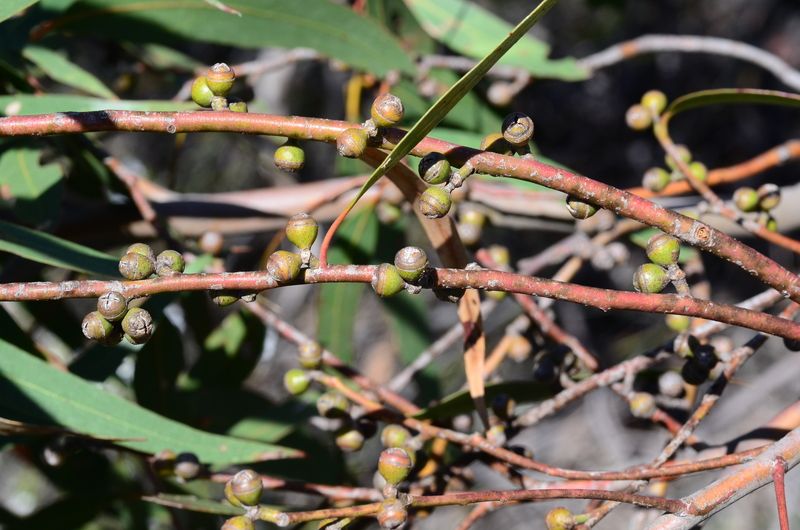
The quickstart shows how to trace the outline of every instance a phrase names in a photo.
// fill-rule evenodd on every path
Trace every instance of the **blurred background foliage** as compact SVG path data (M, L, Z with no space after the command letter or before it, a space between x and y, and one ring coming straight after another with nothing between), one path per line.
M256 71L238 83L234 95L247 101L251 111L362 121L382 79L390 79L406 105L408 126L460 75L446 68L419 69L427 55L482 58L532 6L528 1L368 0L359 15L348 3L329 0L227 0L221 6L210 0L4 0L0 6L0 114L11 115L108 109L184 110L197 108L187 100L186 86L197 72L216 62L255 65ZM261 472L331 484L370 484L378 447L373 439L362 452L345 458L312 421L314 394L288 400L279 381L294 361L294 348L244 308L216 309L202 293L152 297L146 304L158 321L156 336L144 347L91 345L80 334L81 316L91 309L90 300L0 304L0 337L4 344L2 417L27 421L53 421L85 433L87 417L61 418L62 403L20 388L21 380L42 380L44 365L28 363L22 349L67 372L51 381L59 393L97 402L97 387L119 398L108 406L136 403L141 425L162 432L187 425L269 449L273 444L305 451L309 458L259 463ZM229 223L224 208L210 214L189 195L157 206L159 218L169 220L159 233L142 220L126 188L103 161L110 156L165 191L200 194L282 187L367 172L367 165L335 157L332 146L307 144L307 166L296 176L281 171L272 164L275 138L214 133L185 135L98 133L82 136L0 139L0 282L115 276L115 259L130 242L145 239L159 250L169 247L195 254L194 270L246 270L259 267L284 223L282 217L248 210L235 214L252 221L251 228ZM500 64L521 68L532 77L508 97L508 81L489 77L464 99L431 135L476 147L510 110L526 111L536 121L536 148L549 159L618 187L637 186L644 170L663 159L655 141L625 128L624 110L646 90L657 87L673 98L690 91L718 87L785 88L759 67L723 57L669 53L643 56L590 73L579 60L610 45L647 33L714 35L747 42L775 53L791 64L800 65L800 12L796 0L729 0L641 2L633 0L564 0ZM184 484L154 477L140 458L93 441L25 432L5 435L0 460L0 522L4 527L115 528L217 528L220 520L214 516L171 510L138 500L142 495L162 491L220 498L220 487L202 480ZM454 308L425 296L378 300L361 285L283 288L260 298L268 306L378 381L385 382L398 367L407 364L456 321ZM673 133L710 167L733 164L800 134L797 116L779 108L715 107L677 121ZM584 429L581 410L545 424L552 436L521 441L560 464L581 466L580 451L600 434L617 448L593 449L601 465L624 464L661 438L623 425L619 408L598 399L587 412L611 417L583 441L570 437L569 456L558 456L558 441ZM609 364L662 341L669 336L659 316L607 314L555 303L559 321ZM413 215L388 218L367 207L346 222L331 253L331 262L387 262L403 244L427 245ZM539 217L533 203L522 224L486 227L482 240L508 245L515 260L531 256L573 229L572 221ZM422 406L459 389L464 383L458 347L425 370L405 392ZM703 258L716 299L733 302L755 291L756 282L714 259ZM575 279L580 283L628 289L632 270L642 258L608 272L587 268ZM752 393L738 403L764 415L798 389L789 385L774 394ZM491 341L520 309L505 302L486 325ZM221 469L249 458L219 459L199 436L191 441L204 462ZM212 257L197 241L208 230L225 234L224 250ZM314 499L298 494L273 494L268 503L313 507ZM510 380L530 379L531 360L499 371ZM787 165L758 178L776 182L791 178L797 169ZM755 528L758 506L746 517L728 528ZM49 465L43 454L55 448L65 454L60 466ZM509 509L506 524L512 528L526 519L518 509ZM768 353L753 362L752 370L766 369L776 358ZM775 250L755 242L756 248L774 256Z

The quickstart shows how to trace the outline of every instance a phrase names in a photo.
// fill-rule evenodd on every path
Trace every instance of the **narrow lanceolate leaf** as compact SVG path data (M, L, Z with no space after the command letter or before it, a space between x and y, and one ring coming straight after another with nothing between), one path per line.
M43 23L40 33L51 31L88 34L128 40L139 43L184 44L186 39L247 48L280 47L291 48L312 48L324 55L382 76L392 69L413 75L415 66L395 38L372 19L358 15L348 8L327 0L225 0L224 5L237 14L222 11L216 6L202 0L93 0L76 2L62 17Z
M38 2L40 0L2 0L0 3L0 22L1 22L20 12L24 9Z
M244 514L244 509L228 504L209 499L204 499L189 495L183 495L159 493L153 496L143 496L142 500L169 507L197 512L221 515L240 515Z
M25 58L36 65L49 77L58 82L79 90L102 98L117 99L115 94L91 73L50 49L39 46L27 46L22 53Z
M672 116L684 111L696 108L719 104L763 104L793 107L800 107L800 94L778 91L758 89L711 89L690 93L675 99L664 112Z
M6 222L0 220L0 252L7 252L29 260L51 266L74 271L107 276L119 276L117 271L118 260L107 254L57 237L40 231L33 230Z
M428 35L460 54L478 59L490 53L497 42L506 36L512 29L510 25L473 1L461 0L403 0ZM549 45L526 34L499 62L503 64L523 68L535 76L560 79L569 81L586 79L589 72L580 67L575 59L569 58L554 60L548 59Z
M559 0L543 0L535 9L512 30L505 39L474 67L457 81L417 122L390 153L381 165L375 169L366 183L362 186L350 207L364 195L368 189L392 167L398 163L410 152L412 148L430 132L458 102L467 93L477 84L494 64L548 11Z
M31 223L40 223L53 218L53 212L58 210L63 190L62 181L62 169L56 164L40 164L41 152L37 149L26 147L9 147L0 152L0 185L3 197L12 200L14 212L18 218Z
M115 444L150 454L166 449L195 453L202 462L210 464L233 464L301 456L294 449L207 433L165 418L99 388L69 373L62 372L5 341L0 340L0 417L46 426L61 426L82 434L105 439L120 440Z

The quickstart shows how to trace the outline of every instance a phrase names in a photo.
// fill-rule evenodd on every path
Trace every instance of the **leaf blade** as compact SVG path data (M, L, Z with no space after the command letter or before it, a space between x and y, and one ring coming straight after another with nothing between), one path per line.
M50 78L60 83L101 98L117 99L116 95L96 77L86 70L50 49L40 46L27 46L22 53L23 57L35 64Z

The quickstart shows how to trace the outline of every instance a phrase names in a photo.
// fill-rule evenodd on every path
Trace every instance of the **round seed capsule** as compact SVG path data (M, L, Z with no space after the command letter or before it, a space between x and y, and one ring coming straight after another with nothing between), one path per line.
M233 505L239 507L243 507L242 503L237 499L233 493L232 486L232 480L228 480L224 487L224 494L229 503Z
M152 275L155 269L155 264L153 260L147 257L137 253L129 252L120 259L118 267L120 274L125 278L129 280L141 280L147 278Z
M392 447L404 447L411 438L411 434L407 429L400 425L394 424L389 424L381 431L381 442L383 446L387 448Z
M152 336L153 330L153 323L151 315L147 310L137 307L129 309L122 320L121 325L122 329L125 333L126 340L134 344L141 344L145 342Z
M328 418L342 418L348 416L349 402L343 395L335 391L328 391L319 396L316 402L316 405L319 415Z
M310 249L317 237L319 228L315 219L306 213L299 213L294 215L288 220L285 231L287 238L293 245L302 250Z
M571 512L567 508L559 507L548 512L545 522L548 530L571 530L575 524L574 518Z
M374 291L381 297L389 297L394 295L403 290L405 286L405 282L395 266L388 264L382 264L378 266L371 282Z
M358 128L349 128L342 132L337 138L336 144L338 155L349 158L359 158L363 153L367 147L368 135L364 129Z
M482 229L481 225L467 224L459 222L456 226L458 235L464 245L469 246L477 245L480 241L482 233Z
M216 63L206 72L206 82L208 87L215 96L226 96L230 91L233 85L236 76L233 70L225 63Z
M160 276L173 276L183 273L185 266L185 261L181 253L174 250L165 250L158 255L156 259L155 268L156 273Z
M658 90L649 90L642 96L641 101L642 106L649 109L656 114L660 114L665 109L667 102L666 94Z
M526 146L530 141L534 132L534 123L532 119L524 113L514 112L505 117L502 124L502 134L505 140L513 146L518 147Z
M635 104L628 108L626 112L625 119L627 124L631 129L640 131L646 129L652 125L652 116L650 110L639 104Z
M393 530L399 528L406 522L408 515L407 510L401 501L396 498L389 498L382 501L376 516L378 522L381 527L388 530Z
M224 240L222 235L218 232L205 232L201 237L198 244L200 249L202 252L216 256L222 252Z
M780 188L776 185L772 183L767 183L760 186L757 192L759 199L758 206L763 210L768 211L778 206L781 198Z
M205 76L202 76L195 79L192 84L191 91L191 99L197 104L202 107L209 108L214 94L208 86Z
M350 427L346 427L337 433L335 440L337 447L344 452L349 453L359 451L363 446L365 441L365 437L358 429Z
M404 107L399 97L389 93L385 93L375 99L371 107L371 118L377 127L391 127L402 121L404 114Z
M196 455L192 453L185 452L177 455L175 459L174 472L177 477L186 480L191 480L199 476L202 467Z
M658 379L659 391L662 395L669 397L676 398L680 397L684 392L684 382L682 377L678 373L671 371L663 373Z
M420 212L426 217L431 219L444 217L450 210L452 203L450 195L447 191L440 187L430 186L420 196L418 200L418 207Z
M497 267L504 268L509 267L511 260L509 249L505 246L496 244L488 247L487 252L490 258L495 264Z
M88 339L98 341L104 341L112 334L113 328L113 324L104 318L102 314L98 311L94 311L87 314L82 321L81 328L83 335Z
M685 315L668 314L665 318L666 325L672 330L679 333L683 332L689 329L691 322L691 318Z
M582 220L593 216L597 211L596 207L588 203L584 202L573 196L568 196L566 200L567 211L576 219Z
M656 403L652 394L645 392L637 392L630 398L629 405L630 411L633 416L639 418L650 418L656 409Z
M662 291L670 281L667 272L659 265L652 263L647 263L640 266L634 274L633 279L633 285L636 291L644 293L657 293Z
M134 243L127 248L125 254L130 253L135 253L144 256L153 261L155 261L155 254L151 247L144 243Z
M319 343L312 341L307 341L300 344L298 350L298 361L303 368L310 369L315 369L320 366L322 358L322 348Z
M277 148L273 156L274 162L277 167L285 171L292 172L300 171L304 167L305 159L305 153L303 149L291 141L287 141L287 143Z
M521 335L515 335L511 337L508 347L507 355L516 362L522 362L526 360L530 357L533 348L529 340L525 337Z
M294 395L299 395L305 392L309 388L311 381L309 374L305 370L297 369L289 369L284 376L284 385L288 392Z
M418 172L423 181L429 184L441 184L447 182L450 177L451 171L451 167L449 162L445 156L440 153L433 152L426 155L421 158L418 167Z
M405 449L398 447L390 447L381 451L378 464L378 471L384 478L388 484L396 485L403 481L409 474L413 466L412 460L408 453Z
M687 146L680 144L675 146L678 153L680 159L684 162L688 164L691 160L691 153ZM665 162L671 170L678 170L678 167L674 159L668 154L665 157Z
M279 283L284 283L291 282L299 276L301 269L301 258L297 254L287 251L280 250L275 252L269 257L266 268L269 275Z
M757 191L750 187L743 186L736 190L733 195L733 201L740 210L744 212L750 212L755 210L759 205L759 196Z
M409 282L416 282L422 275L428 266L429 262L425 251L418 247L412 246L408 246L401 249L395 254L394 265L402 279Z
M704 163L698 161L694 161L689 164L689 168L693 177L702 182L706 182L708 175L708 170Z
M680 241L676 238L667 234L656 234L649 239L646 249L646 253L649 259L654 263L664 266L668 266L677 263L680 253Z
M231 489L233 496L246 506L254 506L258 504L262 493L263 485L260 475L251 469L245 469L236 473L231 480Z
M255 527L253 521L249 518L245 516L235 516L226 520L223 524L220 530L254 530Z
M124 316L127 310L127 302L125 298L121 293L115 291L111 291L99 296L97 304L97 310L107 321L114 322L121 320Z
M663 191L671 181L670 174L665 169L658 167L654 167L647 170L643 176L642 183L643 187L653 192L657 193Z

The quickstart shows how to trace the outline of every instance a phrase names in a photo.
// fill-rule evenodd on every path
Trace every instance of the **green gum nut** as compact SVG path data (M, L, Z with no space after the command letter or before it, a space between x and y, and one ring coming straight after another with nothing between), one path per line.
M405 449L398 447L390 447L381 452L378 463L378 471L388 484L395 486L407 478L413 466L412 459Z
M396 267L385 263L378 266L371 282L374 291L381 297L390 297L402 291L405 286L405 282L403 278Z
M226 63L218 63L209 68L206 74L206 82L208 87L215 96L226 96L230 91L233 85L235 78L235 73Z
M287 238L293 245L302 250L310 249L317 237L319 228L317 222L311 216L306 213L299 213L294 215L288 220L285 231Z
M656 114L661 114L666 107L667 103L666 95L662 91L656 90L648 90L642 97L640 102L642 106L650 110Z
M745 186L736 189L733 196L733 200L738 209L744 212L750 212L756 210L759 204L759 196L757 191L750 187Z
M288 392L293 395L299 395L305 392L309 388L311 381L309 374L305 370L297 369L289 369L284 376L284 385Z
M447 182L450 176L451 170L450 164L446 157L440 153L433 152L426 155L421 158L418 167L418 172L423 181L429 184L441 184Z
M346 427L337 433L335 440L337 447L344 452L349 453L356 452L363 448L365 437L358 429L350 427Z
M418 200L418 210L426 217L432 219L444 217L449 211L452 204L452 200L448 191L436 186L430 186L420 196Z
M148 340L152 335L153 331L153 321L149 312L143 308L135 307L129 309L122 321L121 326L127 340L134 344L142 344Z
M633 285L636 291L644 293L648 293L652 294L661 292L669 282L668 274L664 268L659 265L652 263L647 263L640 266L633 275Z
M645 392L635 392L629 401L629 408L632 415L637 418L650 418L656 409L656 404L655 399L652 394Z
M287 143L277 148L273 156L274 162L277 167L285 171L292 172L300 171L304 167L305 159L305 154L304 150L293 142L289 141Z
M298 361L301 366L306 369L316 369L320 366L322 359L322 348L320 344L314 341L305 341L298 348Z
M376 515L376 519L381 527L387 530L394 530L401 527L406 523L408 515L407 510L403 503L395 497L391 497L382 501Z
M779 205L781 198L780 188L776 184L770 183L766 183L759 187L757 194L759 198L758 205L763 211L768 211L773 209Z
M359 158L364 152L367 146L368 138L368 134L364 129L358 128L349 128L338 135L336 142L337 153L341 156L349 158Z
M316 404L317 410L320 415L327 418L343 418L348 416L349 407L350 405L348 400L341 394L335 391L327 391L318 397Z
M94 311L87 314L82 321L81 328L83 335L88 339L102 342L108 338L113 333L113 324L104 318L99 311Z
M568 211L573 218L580 220L586 219L594 215L597 211L596 207L588 203L582 201L571 195L566 198L566 206Z
M665 321L668 328L676 332L681 333L689 329L691 322L691 318L685 315L670 314L665 317Z
M231 489L233 496L246 506L254 506L258 504L263 490L263 484L260 475L251 469L245 469L236 473L231 480Z
M698 180L702 182L706 182L708 175L708 170L704 163L698 161L694 161L689 164L689 168L693 177Z
M505 117L502 124L502 134L505 140L511 145L517 147L522 147L528 145L534 133L534 123L532 119L524 113L518 112L514 112Z
M173 276L183 273L185 268L185 261L181 253L174 250L165 250L158 255L156 259L155 268L156 273L160 276Z
M663 191L671 181L670 174L665 169L658 167L654 167L647 170L643 176L642 183L643 187L655 193Z
M245 516L235 516L226 520L223 524L220 530L254 530L255 527L253 521L249 518Z
M122 257L119 262L118 269L120 273L125 279L132 280L141 280L147 278L153 274L155 270L155 264L153 260L138 253L129 252Z
M279 283L285 283L293 281L299 276L301 269L301 258L297 254L287 251L280 250L275 252L269 257L266 268L269 275Z
M691 153L687 146L680 144L675 146L679 156L680 160L688 164L691 160ZM668 154L665 157L665 162L671 170L678 170L678 167L674 159Z
M148 245L144 243L134 243L127 248L125 254L129 253L133 253L142 255L155 262L156 257L154 252L152 248Z
M575 520L573 515L567 508L559 507L550 511L546 516L545 522L548 530L571 530L575 524Z
M652 125L652 116L650 110L639 104L635 104L628 108L625 115L626 122L629 128L639 131L646 129Z
M385 93L375 99L371 107L371 118L376 126L381 127L392 127L401 121L404 116L404 107L400 98L390 93Z
M662 233L653 235L649 240L646 249L646 253L649 259L654 263L665 267L677 263L680 253L680 241L676 238L667 234Z
M411 437L411 433L403 426L395 424L388 425L382 430L380 439L383 446L387 448L392 447L404 447Z
M214 95L210 88L208 86L205 76L202 76L195 79L192 84L191 91L191 97L194 102L200 106L206 108L210 108L212 99Z
M394 264L400 277L404 280L410 282L416 282L422 275L428 266L429 262L425 251L418 247L412 246L408 246L399 250L395 255Z

